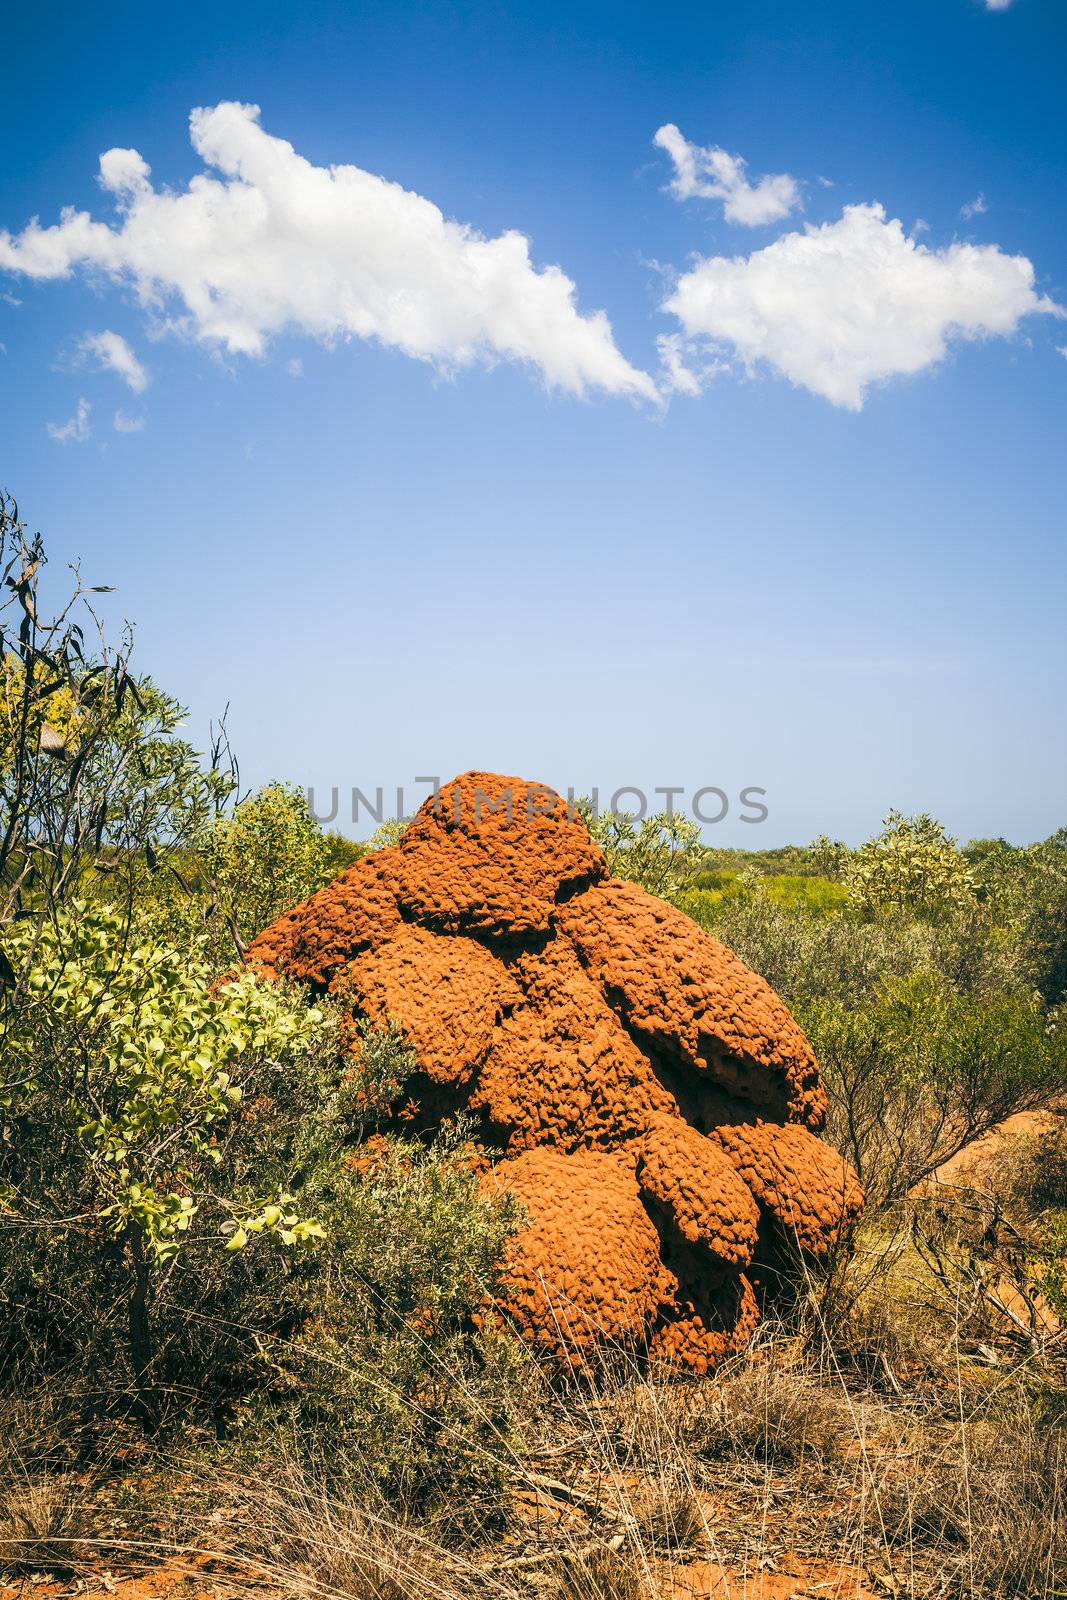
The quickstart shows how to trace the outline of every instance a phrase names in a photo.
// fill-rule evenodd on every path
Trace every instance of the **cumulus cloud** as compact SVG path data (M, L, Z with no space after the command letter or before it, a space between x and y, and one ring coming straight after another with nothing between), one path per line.
M50 422L46 424L48 434L56 441L64 444L72 442L80 443L86 441L91 436L91 428L89 420L92 405L83 397L78 400L75 413L66 423L60 424Z
M802 204L797 182L787 174L764 176L756 185L747 181L745 160L716 146L700 147L687 141L675 124L666 124L655 133L654 144L668 153L674 166L674 176L670 185L671 191L680 202L692 198L722 199L726 220L747 226L760 226L780 220Z
M79 349L83 356L95 360L101 369L111 371L123 379L135 393L142 393L147 385L147 373L125 338L109 329L98 333L86 333L79 342Z
M492 239L446 217L432 201L353 165L318 167L259 126L259 107L225 102L191 113L191 142L206 166L181 193L154 187L149 167L137 150L111 149L100 158L100 181L119 209L115 226L68 208L54 226L42 227L36 217L16 236L0 231L0 268L36 279L63 279L79 268L132 286L142 305L161 316L191 336L231 353L260 356L276 333L294 329L326 342L348 337L371 339L447 370L508 359L534 367L549 386L581 395L591 390L655 399L655 385L621 355L604 312L579 313L574 285L558 266L534 267L526 237L513 230Z
M141 416L132 416L120 409L114 413L113 422L114 430L122 434L130 434L142 432L145 426L145 418Z
M918 243L876 203L847 206L837 221L788 233L748 256L702 258L679 279L663 308L678 318L688 339L731 352L750 370L763 361L791 380L839 406L860 410L870 386L899 375L915 374L941 361L951 340L1013 335L1023 317L1037 313L1064 315L1063 309L1034 290L1034 270L1027 257L1006 255L997 246L956 243L939 250Z
M984 192L980 191L973 201L966 204L960 208L959 216L967 221L975 216L987 214L988 206Z

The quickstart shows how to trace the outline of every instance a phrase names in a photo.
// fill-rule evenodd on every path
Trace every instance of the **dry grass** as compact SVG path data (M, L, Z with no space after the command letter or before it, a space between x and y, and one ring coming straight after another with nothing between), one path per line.
M636 1369L603 1374L599 1385L552 1389L531 1373L522 1428L498 1444L511 1488L504 1516L492 1530L474 1527L458 1506L420 1517L399 1515L373 1494L370 1472L345 1488L292 1455L210 1485L211 1453L169 1472L197 1484L195 1502L140 1507L143 1562L159 1558L161 1544L216 1557L226 1564L228 1592L323 1600L656 1600L671 1562L718 1561L730 1574L776 1567L787 1553L809 1563L845 1563L904 1600L1051 1600L1067 1591L1067 1398L1063 1372L1006 1350L995 1363L974 1357L971 1325L916 1316L923 1294L911 1261L896 1257L892 1273L864 1287L832 1327L765 1329L752 1351L702 1381L650 1377ZM47 1477L37 1464L0 1494L0 1559L22 1572L82 1566L85 1506L70 1476ZM117 1565L112 1536L106 1562Z
M645 1562L640 1555L630 1551L614 1549L610 1543L561 1554L550 1566L543 1592L546 1600L650 1600L653 1593Z
M462 1600L471 1593L475 1567L432 1523L417 1523L398 1515L373 1497L329 1488L320 1477L291 1462L281 1462L264 1477L244 1477L219 1486L218 1498L226 1507L221 1519L216 1508L200 1531L198 1545L245 1574L256 1588L268 1587L274 1594L306 1600L327 1596L358 1600Z
M774 1463L830 1462L841 1454L852 1433L852 1420L844 1397L805 1371L779 1367L770 1351L766 1359L736 1363L705 1394L679 1395L686 1445L697 1457L738 1456Z
M86 1548L90 1544L92 1523L87 1494L82 1484L68 1476L35 1476L16 1477L0 1489L0 1567L16 1572L63 1570L70 1573L84 1562Z
M998 1416L980 1416L941 1441L919 1427L912 1433L899 1462L889 1463L878 1486L878 1503L888 1543L907 1551L923 1546L939 1552L946 1572L954 1573L959 1593L1045 1597L1057 1593L1067 1574L1067 1456L1062 1432L1040 1428L1029 1411L1008 1407Z

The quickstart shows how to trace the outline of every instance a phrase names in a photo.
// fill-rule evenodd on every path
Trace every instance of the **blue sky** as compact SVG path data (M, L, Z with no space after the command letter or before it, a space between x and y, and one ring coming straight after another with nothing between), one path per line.
M1065 355L1064 122L1060 105L1067 19L1061 0L790 0L727 5L232 5L147 8L118 2L106 10L63 3L10 24L0 187L0 475L59 563L78 554L92 580L118 583L117 612L137 621L139 662L186 703L198 738L225 704L246 779L374 788L480 765L583 788L719 785L734 803L709 840L763 846L827 832L857 841L892 807L933 810L959 835L1042 836L1064 822ZM767 790L768 821L746 827L736 797L749 784Z

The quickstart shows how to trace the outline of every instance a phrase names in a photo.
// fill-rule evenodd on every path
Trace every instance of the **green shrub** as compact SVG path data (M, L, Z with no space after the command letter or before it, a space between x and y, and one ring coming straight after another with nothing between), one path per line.
M302 790L275 782L250 795L228 811L218 808L186 842L171 871L155 873L137 898L133 909L136 924L149 934L196 952L219 973L242 956L248 943L260 929L329 881L361 848L337 835L323 834L314 820Z
M1067 997L1067 829L1060 830L1042 843L1026 848L1012 846L1001 840L974 841L966 850L979 897L1007 938L1019 944L1020 963L1027 980L1053 1006Z
M683 886L693 857L700 853L700 830L696 823L680 815L666 812L638 820L626 813L608 812L597 814L588 799L583 797L577 801L577 810L594 840L603 850L611 876L636 883L655 896L669 900L675 899Z
M325 865L328 879L332 879L367 853L368 847L364 842L353 840L338 832L330 831L325 834L326 848Z
M909 818L894 810L886 816L883 831L850 856L845 871L845 881L854 905L874 916L887 911L922 916L936 916L966 909L973 903L975 886L969 863L939 822L926 813Z
M755 893L713 896L706 890L683 895L681 906L772 984L807 1029L823 1072L830 1103L828 1135L859 1170L867 1188L869 1211L895 1200L970 1139L1017 1110L1044 1103L1067 1087L1064 1025L1027 983L1026 953L1017 931L1000 925L991 906L977 901L955 915L919 918L886 911L873 920L829 907L822 915L776 902L768 891L776 880L768 877Z
M680 908L699 922L713 918L718 908L732 901L747 900L758 895L774 906L815 916L847 909L851 903L848 890L841 884L823 876L784 873L757 878L750 867L749 872L733 873L724 870L714 873L699 873L686 882L676 898Z
M304 1319L296 1336L270 1347L273 1379L262 1384L243 1416L251 1440L265 1427L268 1439L284 1421L290 1437L335 1462L338 1477L365 1491L370 1486L406 1507L449 1503L459 1522L492 1504L503 1482L513 1416L522 1404L520 1370L524 1361L509 1335L497 1329L486 1308L495 1290L500 1253L517 1220L514 1204L487 1199L461 1149L462 1130L430 1147L386 1142L367 1165L350 1161L317 1206L326 1234L308 1265L314 1276L303 1288Z
M5 1307L0 1363L13 1384L39 1385L62 1378L70 1418L131 1418L153 1433L208 1429L269 1445L274 1433L292 1431L339 1474L369 1473L389 1493L408 1498L430 1495L443 1479L490 1485L483 1437L502 1426L508 1407L492 1375L509 1361L510 1343L478 1323L514 1213L512 1207L485 1198L456 1138L427 1147L364 1140L386 1114L414 1063L396 1031L366 1031L358 1054L338 1056L338 1022L327 1010L249 974L222 986L172 947L148 940L129 947L117 913L76 902L37 935L33 922L17 923L3 934L14 963L30 961L27 991L8 1011L4 1039L6 1089L0 1134L0 1299Z
M822 998L796 1007L819 1058L830 1103L828 1135L858 1170L872 1209L896 1201L966 1145L1015 1112L1045 1103L1067 1087L1067 1030L1030 995L1002 994L987 998L958 993L937 973L920 970L885 984L867 1004Z
M690 915L760 973L790 1005L822 997L860 1004L874 997L885 981L902 978L919 969L938 972L953 989L987 998L1003 993L1030 994L1023 950L1011 931L1002 929L984 906L956 918L936 920L886 915L873 921L830 908L823 916L781 906L763 892L755 895L739 895L709 903L701 896L686 896L681 904Z
M228 985L212 985L209 968L158 942L130 943L124 919L109 908L74 902L40 929L32 918L3 930L3 948L13 970L26 972L24 988L8 1006L2 1025L4 1139L0 1159L5 1230L9 1236L42 1231L54 1253L60 1236L113 1259L127 1309L125 1350L139 1410L146 1423L153 1418L151 1300L178 1254L196 1236L231 1254L253 1232L271 1231L287 1245L299 1245L320 1231L317 1223L298 1210L289 1191L265 1185L225 1188L220 1181L223 1142L251 1086L265 1070L281 1071L312 1051L333 1050L336 1029L327 1015L248 973Z

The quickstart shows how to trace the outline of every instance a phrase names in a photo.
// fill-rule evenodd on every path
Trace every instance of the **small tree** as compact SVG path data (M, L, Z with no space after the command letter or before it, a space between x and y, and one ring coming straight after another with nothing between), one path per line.
M0 494L0 911L0 930L13 919L31 919L38 934L65 903L88 890L101 892L127 915L148 878L164 871L190 840L203 835L234 786L234 774L220 764L221 746L216 746L208 769L179 732L185 712L149 680L130 674L131 634L126 629L117 646L109 646L90 599L108 586L85 587L76 568L70 595L50 617L45 613L39 583L46 558L40 536L29 537L13 502ZM12 951L0 952L0 987L5 1005L17 996L36 951L34 938L17 943L24 968L12 967Z
M986 998L955 992L942 976L922 969L888 983L867 1005L825 998L795 1006L820 1062L830 1102L828 1136L856 1168L867 1191L869 1210L900 1199L960 1150L1016 1112L1047 1103L1067 1087L1067 1029L1032 996L1004 993Z
M274 782L239 804L230 817L220 817L212 828L204 849L206 876L211 895L241 956L248 941L273 919L323 885L330 877L331 844L312 816L305 795L295 788Z
M587 797L577 801L577 810L595 842L603 850L611 876L636 883L658 898L673 900L683 886L683 869L686 859L700 849L700 830L695 822L672 812L665 812L637 821L631 814L615 812L596 813Z
M968 861L938 821L924 813L910 818L893 809L885 819L883 832L855 851L847 865L845 879L854 905L872 915L887 911L906 912L913 915L938 915L974 906L974 884Z
M813 839L804 854L815 873L832 880L840 880L847 868L852 853L843 841L831 839L828 835L822 834Z

